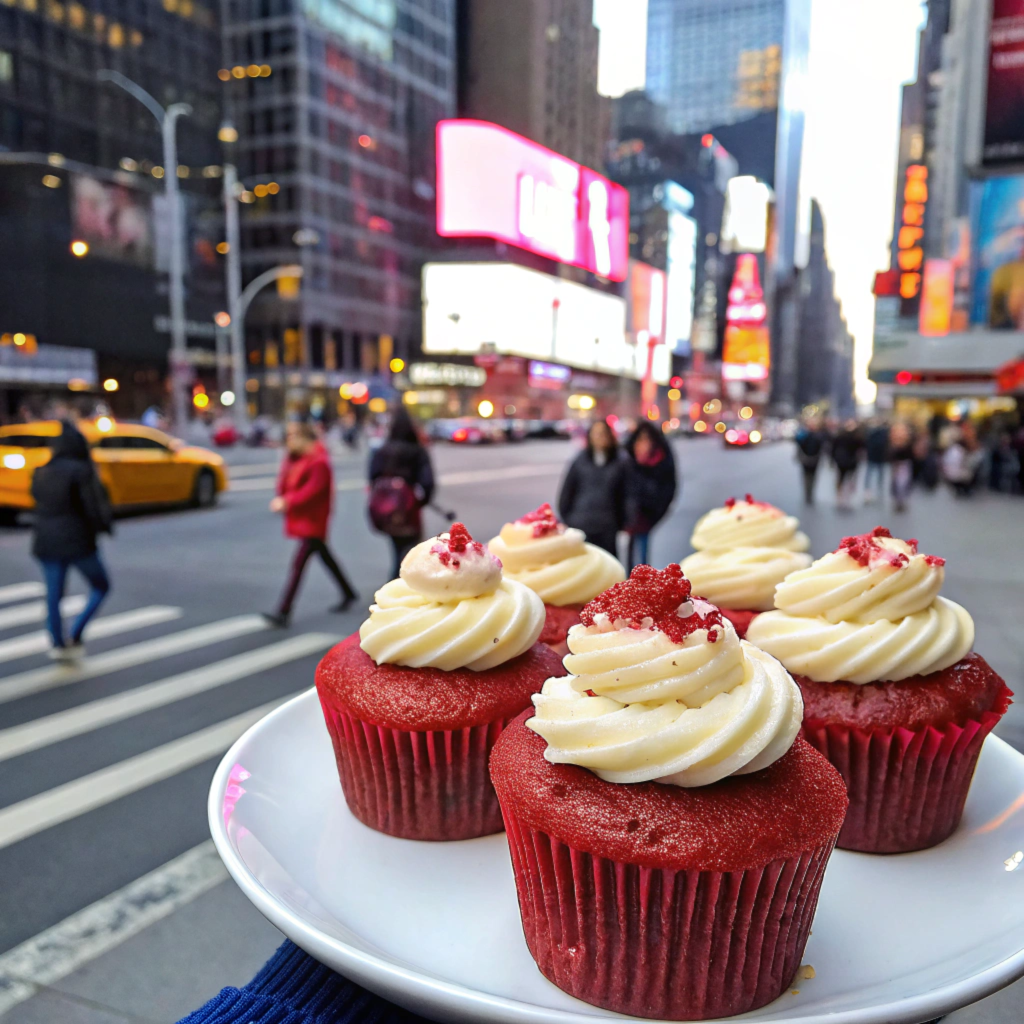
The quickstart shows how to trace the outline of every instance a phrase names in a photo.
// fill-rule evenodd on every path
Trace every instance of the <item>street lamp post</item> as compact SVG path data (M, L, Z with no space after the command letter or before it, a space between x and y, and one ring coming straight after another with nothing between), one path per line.
M244 312L241 308L241 277L237 171L233 164L226 164L224 168L223 193L225 216L225 239L227 243L226 284L228 311L230 318L230 341L232 372L232 386L235 394L234 415L236 427L240 433L244 433L248 419L248 405L245 388L246 371L243 322Z
M176 432L184 433L187 423L187 406L183 375L187 365L184 290L184 238L177 170L176 123L178 118L192 113L191 105L176 102L165 109L148 92L119 72L105 69L97 73L98 79L119 86L143 104L160 124L163 144L164 179L167 214L171 221L170 241L169 294L171 330L171 356L170 361L172 392L172 421Z

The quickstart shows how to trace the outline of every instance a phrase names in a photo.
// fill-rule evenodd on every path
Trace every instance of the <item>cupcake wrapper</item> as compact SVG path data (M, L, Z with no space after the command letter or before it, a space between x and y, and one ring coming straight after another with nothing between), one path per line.
M1007 709L1011 692L1004 687L991 710L963 725L951 724L917 730L902 729L870 731L809 719L803 723L803 737L830 760L843 777L851 803L837 844L842 849L876 853L901 853L928 848L945 840L958 826L983 742Z
M608 859L574 849L544 833L532 830L505 809L505 819L526 942L542 973L559 988L586 1002L628 1015L673 1020L698 1020L730 1016L765 1005L784 993L800 965L832 844L746 871L725 872L654 869Z
M488 772L489 753L507 723L502 720L458 730L413 732L374 725L321 702L333 745L342 789L352 814L371 828L400 838L440 841L467 839L503 831L499 805Z

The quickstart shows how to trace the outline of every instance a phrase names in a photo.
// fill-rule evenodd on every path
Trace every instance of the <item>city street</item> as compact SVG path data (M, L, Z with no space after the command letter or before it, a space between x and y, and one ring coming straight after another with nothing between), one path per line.
M235 738L277 703L311 686L315 664L329 646L358 628L375 589L387 580L389 544L369 530L365 516L364 455L335 452L336 507L330 540L362 598L346 615L326 612L337 596L320 564L311 564L289 630L270 630L258 613L273 610L292 550L269 510L279 452L248 449L231 454L232 487L215 508L121 518L105 549L114 589L92 628L87 657L73 670L48 662L41 586L26 527L0 530L0 878L0 1016L6 1024L171 1024L227 985L244 984L282 940L227 878L208 836L205 795L216 763ZM801 510L793 448L784 442L752 450L726 450L715 437L676 442L682 492L654 539L652 561L658 566L685 556L693 523L708 508L745 491L799 514L816 556L835 547L842 536L885 524L898 536L919 538L922 551L947 557L945 595L967 606L977 624L977 648L1019 693L1024 689L1024 640L1017 597L1024 556L1020 535L1024 498L984 493L958 502L945 490L913 495L910 510L899 519L879 504L837 513L828 471L819 478L817 507ZM492 537L504 522L556 497L561 471L576 449L566 441L475 448L433 447L440 506L453 510L480 541ZM1010 1024L1019 1021L1012 990L946 1018L952 1024ZM1024 701L1012 708L995 732L1024 750ZM445 521L428 510L427 529L440 531ZM70 590L69 613L83 590L79 579Z

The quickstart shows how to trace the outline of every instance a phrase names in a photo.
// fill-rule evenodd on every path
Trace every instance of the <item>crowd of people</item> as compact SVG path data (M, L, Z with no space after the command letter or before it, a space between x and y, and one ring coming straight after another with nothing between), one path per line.
M944 482L957 497L967 497L985 487L998 492L1024 494L1024 426L1014 429L993 425L983 434L971 419L953 423L937 416L922 428L901 420L888 421L880 416L861 423L852 418L842 422L809 417L802 422L795 438L797 459L802 469L805 504L814 504L818 471L822 464L831 462L836 474L836 506L841 509L850 509L856 499L859 483L863 483L863 499L867 504L881 499L888 488L896 512L905 511L914 486L933 491Z

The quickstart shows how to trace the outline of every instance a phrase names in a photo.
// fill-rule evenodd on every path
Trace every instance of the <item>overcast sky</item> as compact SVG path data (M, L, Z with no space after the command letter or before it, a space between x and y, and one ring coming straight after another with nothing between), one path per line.
M893 211L901 84L913 78L916 66L917 29L924 23L925 9L921 0L812 0L812 16L807 119L801 189L806 203L814 196L823 205L829 258L836 273L837 291L856 342L856 372L861 398L874 396L865 376L872 342L874 300L870 290L874 271L887 268ZM599 86L608 96L644 86L644 74L647 0L594 0L594 20L602 30Z

